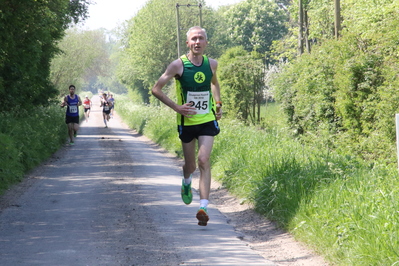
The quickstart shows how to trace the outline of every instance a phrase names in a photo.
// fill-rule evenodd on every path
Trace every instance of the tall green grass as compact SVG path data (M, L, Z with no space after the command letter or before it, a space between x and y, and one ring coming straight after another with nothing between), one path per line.
M380 165L376 162L363 162L353 157L337 154L327 149L315 139L314 145L304 146L289 135L281 120L274 123L282 115L277 105L272 105L263 124L264 130L244 125L235 119L224 119L220 120L221 132L216 138L211 160L213 177L220 181L233 193L254 206L257 211L286 229L336 265L397 265L399 261L399 218L398 207L399 188L398 173L396 167ZM171 151L181 156L181 148L177 135L174 114L168 107L159 107L141 106L125 101L122 110L124 120L141 133L145 134ZM117 99L120 108L121 100Z
M290 230L302 240L310 243L329 259L340 265L396 265L399 261L399 220L398 209L399 185L397 169L388 169L384 167L376 167L372 169L362 167L353 170L349 175L343 172L341 177L315 191L314 196L305 202L301 202L299 210L289 226Z
M65 123L65 109L63 110L57 105L53 105L48 107L34 107L34 110L29 111L15 108L14 112L3 112L0 114L1 118L0 129L0 146L3 152L0 155L0 194L12 184L21 180L26 172L39 164L53 153L58 150L61 144L64 143L67 135L67 129Z
M124 121L129 127L134 129L139 133L145 135L171 152L181 156L181 145L178 136L176 120L176 115L171 109L164 106L154 106L142 104L143 105L134 104L125 96L117 94L116 99L118 103L116 109L118 113Z

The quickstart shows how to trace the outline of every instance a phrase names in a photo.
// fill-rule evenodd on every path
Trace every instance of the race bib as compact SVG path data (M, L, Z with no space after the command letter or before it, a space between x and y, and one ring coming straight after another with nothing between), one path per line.
M78 111L78 107L76 106L69 106L69 112L72 113L77 113Z
M210 93L209 91L199 92L194 92L188 91L187 94L187 102L192 104L191 105L191 106L196 108L196 110L197 114L205 114L209 113L209 103Z
M86 109L91 107L89 106L91 105L86 104L88 105L85 105L85 107Z
M109 106L105 106L104 109L104 111L109 111Z

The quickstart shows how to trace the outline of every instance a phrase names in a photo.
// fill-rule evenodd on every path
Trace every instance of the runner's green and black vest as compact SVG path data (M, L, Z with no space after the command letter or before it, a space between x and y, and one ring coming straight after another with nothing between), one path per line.
M182 55L181 58L183 65L183 71L182 76L176 79L176 88L177 102L181 105L185 103L191 102L196 109L197 113L190 118L185 117L180 114L177 114L177 123L184 126L197 125L216 120L215 111L215 105L211 89L211 82L213 75L208 57L204 55L202 64L200 66L196 66L188 59L186 55Z

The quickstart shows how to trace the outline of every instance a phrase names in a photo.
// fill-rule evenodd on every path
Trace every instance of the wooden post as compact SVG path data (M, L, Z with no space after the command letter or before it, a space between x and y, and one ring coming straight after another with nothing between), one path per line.
M299 0L299 23L298 40L298 53L299 55L303 54L303 19L303 7L302 0Z
M180 26L180 22L179 7L187 7L189 8L193 6L198 6L199 8L199 26L202 27L202 4L189 4L181 5L178 3L176 3L176 11L177 29L177 48L178 56L180 59L181 53L180 36L181 30Z
M199 9L199 26L202 27L202 4L200 4L198 5Z
M341 27L341 23L340 6L340 0L334 0L335 8L335 38L338 39L340 35Z
M176 10L177 26L177 47L178 57L179 59L181 55L180 44L180 26L179 9L179 5L177 2L176 6Z

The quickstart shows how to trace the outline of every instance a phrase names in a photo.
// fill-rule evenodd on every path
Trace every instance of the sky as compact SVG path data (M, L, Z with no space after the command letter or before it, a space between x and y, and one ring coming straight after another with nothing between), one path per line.
M89 14L90 18L85 21L83 28L91 30L102 28L109 30L113 29L126 20L128 20L134 16L145 4L149 0L93 0L97 4L89 6ZM207 0L206 3L213 8L218 8L219 6L226 5L234 4L239 2L243 0ZM176 3L179 3L179 0L176 0Z

